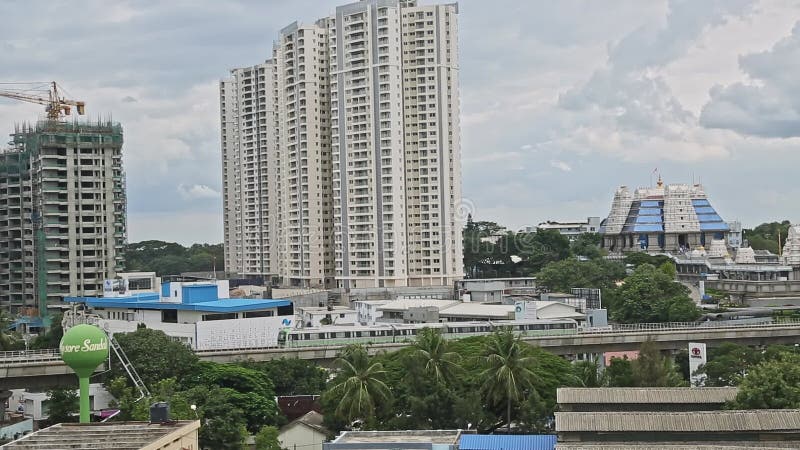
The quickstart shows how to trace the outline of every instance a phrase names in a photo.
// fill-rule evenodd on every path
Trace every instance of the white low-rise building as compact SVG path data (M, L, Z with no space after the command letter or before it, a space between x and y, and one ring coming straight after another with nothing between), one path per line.
M586 320L586 314L579 311L576 306L554 301L517 301L514 306L514 319L519 320L536 320L559 319L574 319L580 323Z
M327 307L307 307L297 308L297 316L303 327L318 327L328 325L353 325L358 324L358 314L356 310L343 306L331 306Z
M48 418L49 404L49 396L47 392L30 392L24 389L12 389L10 397L8 401L8 411L21 413L25 416L37 421ZM89 401L91 413L99 415L104 410L108 409L114 398L104 387L101 383L91 383L89 387ZM75 388L77 391L77 382Z
M322 450L323 444L327 439L328 432L323 425L323 415L313 410L299 418L282 427L279 432L278 439L283 448L292 449L317 450Z
M382 318L384 312L378 308L391 302L391 300L360 300L354 302L352 304L357 313L357 320L362 325L373 325Z
M132 332L141 324L148 328L160 330L197 350L273 347L277 345L278 334L282 329L294 326L295 320L292 302L281 299L230 299L227 279L189 282L175 281L161 283L161 292L145 292L126 295L120 294L109 297L67 297L65 301L86 306L88 310L77 313L73 311L65 313L65 327L84 321L95 322L110 334Z
M575 239L582 234L587 233L594 233L599 231L601 221L601 217L589 217L585 220L581 221L548 221L538 224L537 230L555 230L566 237L571 241Z

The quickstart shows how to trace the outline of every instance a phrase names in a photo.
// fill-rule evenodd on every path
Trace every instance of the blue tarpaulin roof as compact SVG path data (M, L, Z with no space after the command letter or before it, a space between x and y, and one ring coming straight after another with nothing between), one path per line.
M557 440L557 435L484 435L462 434L459 445L460 450L554 450Z

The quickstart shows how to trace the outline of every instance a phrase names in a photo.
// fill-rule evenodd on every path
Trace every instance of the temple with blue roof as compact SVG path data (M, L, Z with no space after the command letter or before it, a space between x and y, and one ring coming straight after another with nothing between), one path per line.
M601 224L599 232L602 236L602 247L613 253L639 252L676 254L711 245L712 241L720 241L727 242L730 228L711 205L701 185L675 184L664 185L660 178L656 187L639 188L632 192L624 185L616 190L609 215Z

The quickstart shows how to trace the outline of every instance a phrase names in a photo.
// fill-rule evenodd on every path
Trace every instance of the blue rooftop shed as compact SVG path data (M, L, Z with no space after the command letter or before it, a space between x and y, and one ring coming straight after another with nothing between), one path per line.
M557 435L487 435L463 434L460 439L459 450L554 450L556 445L557 439Z

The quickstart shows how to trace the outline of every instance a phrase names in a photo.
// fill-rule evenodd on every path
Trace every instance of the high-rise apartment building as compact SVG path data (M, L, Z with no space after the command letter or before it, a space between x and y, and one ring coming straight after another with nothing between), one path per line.
M291 24L282 30L273 50L274 77L272 81L274 111L252 111L245 85L239 82L239 69L233 69L231 78L221 81L221 107L225 216L226 266L244 274L278 275L285 285L352 288L445 285L463 276L461 228L456 209L461 200L459 121L457 10L456 4L420 6L409 0L366 0L336 8L335 14L310 25ZM242 185L247 183L247 151L253 138L242 132L242 122L273 123L275 139L266 141L267 169L254 184L275 182L277 191L262 190L259 196L246 197ZM244 225L250 209L258 210L261 204L277 203L275 212L263 216L257 226L261 233L269 229L273 240L257 245L245 238ZM268 255L272 263L259 273L244 269L249 255Z
M12 147L0 153L0 305L16 312L22 308L43 307L48 303L60 302L64 296L93 296L103 294L104 280L113 278L123 265L123 250L126 240L126 201L121 149L123 141L122 128L115 123L67 123L48 120L19 128L12 136Z
M277 127L279 138L274 152L280 183L278 220L280 240L280 265L279 274L285 284L292 286L330 287L333 280L330 121L330 97L328 83L328 34L327 19L322 19L312 25L301 25L296 22L282 29L273 50L273 60L276 66L275 102L278 106Z
M275 120L276 111L273 86L275 75L275 65L271 60L262 64L232 70L230 79L223 81L220 86L221 112L221 123L225 249L225 266L230 270L246 276L268 276L277 274L278 257L277 232L278 191L276 167L268 161L274 157L277 139Z

